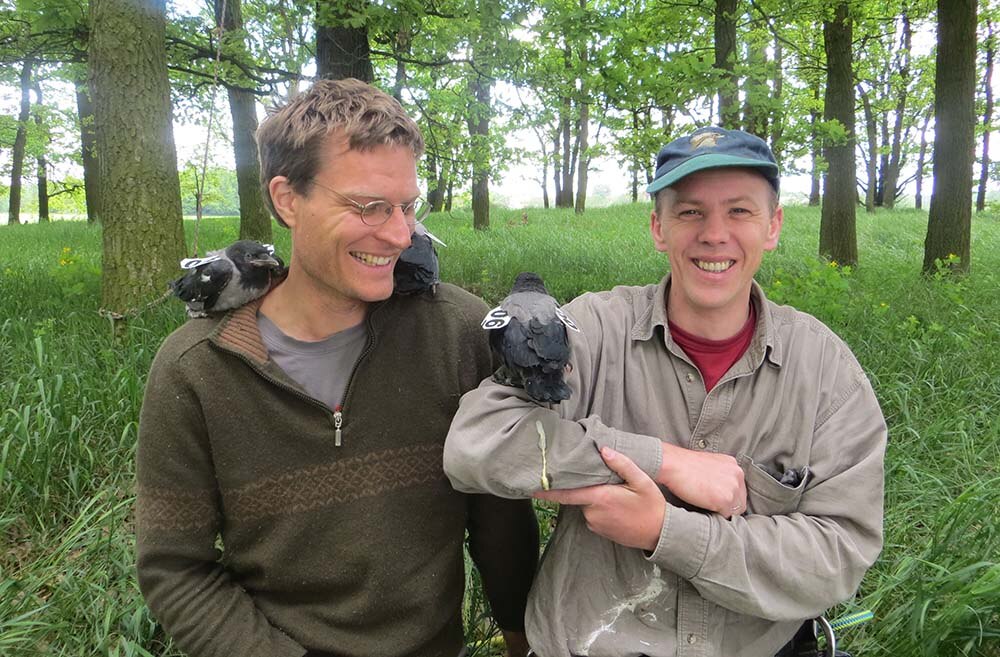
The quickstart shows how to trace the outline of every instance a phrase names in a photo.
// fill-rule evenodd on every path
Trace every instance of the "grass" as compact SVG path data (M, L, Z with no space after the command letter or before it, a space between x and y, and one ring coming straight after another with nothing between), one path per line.
M817 261L818 209L790 207L778 251L766 258L758 278L771 297L817 315L847 340L872 379L890 427L886 490L886 547L854 600L831 613L872 608L877 620L843 633L843 642L857 657L957 655L1000 656L1000 306L1000 216L979 214L973 221L972 274L962 279L920 276L926 213L904 210L858 216L860 265L852 270ZM101 231L79 221L0 228L0 649L1 655L148 655L167 657L178 654L146 611L134 581L131 512L136 425L146 371L163 337L184 320L181 305L172 301L143 313L117 336L99 315ZM492 231L474 232L467 212L431 217L428 227L450 245L440 250L443 276L496 303L522 269L537 271L562 302L584 291L656 281L665 271L665 258L653 250L648 234L648 205L595 209L578 218L572 212L529 210L524 224L521 211L494 210ZM235 219L206 219L200 228L202 248L221 246L237 238ZM470 575L469 619L481 617L481 591ZM279 255L289 254L288 233L276 227L275 240Z

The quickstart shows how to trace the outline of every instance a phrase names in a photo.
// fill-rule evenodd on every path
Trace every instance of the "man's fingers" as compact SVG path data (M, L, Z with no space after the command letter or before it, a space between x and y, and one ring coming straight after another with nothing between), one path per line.
M631 459L609 447L601 447L601 455L608 467L622 478L626 484L638 484L649 478Z
M575 489L568 489L541 491L534 493L533 498L555 502L560 504L579 505L579 506L593 504L595 500L597 486Z

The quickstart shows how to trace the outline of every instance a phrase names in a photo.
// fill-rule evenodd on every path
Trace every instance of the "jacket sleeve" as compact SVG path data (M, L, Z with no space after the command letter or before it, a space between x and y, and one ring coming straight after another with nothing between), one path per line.
M747 514L727 520L720 515L692 512L668 504L659 542L650 559L690 581L703 597L733 611L777 621L815 616L854 594L866 570L873 564L882 547L883 491L883 459L886 442L886 426L872 388L855 361L853 378L839 387L839 399L818 419L812 436L811 477L795 488L784 485L743 456L750 507Z
M237 654L256 657L301 657L305 649L267 621L244 590L231 577L222 564L215 542L221 526L221 507L208 438L197 397L180 374L177 360L165 357L161 349L150 372L141 413L136 467L137 477L136 524L137 545L137 570L139 586L153 615L182 650L191 657L219 657Z
M563 489L610 483L621 483L621 479L605 465L599 453L599 447L609 446L628 456L652 478L658 474L662 457L662 446L659 438L621 431L605 425L599 416L589 414L591 382L599 349L589 341L600 341L601 331L599 320L578 303L568 305L581 329L580 333L570 332L572 367L566 378L573 395L552 409L534 402L522 389L499 385L489 378L463 396L449 432L444 451L444 468L454 487L463 492L488 493L509 498L524 498L546 488Z

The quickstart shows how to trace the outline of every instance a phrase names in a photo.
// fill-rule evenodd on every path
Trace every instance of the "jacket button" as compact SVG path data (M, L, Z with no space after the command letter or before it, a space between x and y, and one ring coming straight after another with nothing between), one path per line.
M694 381L694 377L692 373L691 374L690 372L686 374L686 381L690 383Z
M707 441L704 439L699 439L696 444L698 448L703 450L707 448Z
M687 638L687 642L692 645L696 643L697 641L697 637L696 635L692 633L693 634L688 634Z

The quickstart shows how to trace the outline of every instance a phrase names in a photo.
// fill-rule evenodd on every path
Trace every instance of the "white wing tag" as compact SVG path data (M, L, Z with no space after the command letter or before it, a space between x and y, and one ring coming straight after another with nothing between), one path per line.
M274 245L270 244L262 244L263 247L268 251L269 255L274 255L275 251Z
M215 255L210 255L200 258L185 258L180 261L180 267L183 269L194 269L202 265L222 259L222 254L213 254Z
M556 314L557 316L563 324L572 330L576 332L580 332L580 330L574 321L570 316L560 309L556 309Z
M511 320L511 316L503 308L498 306L488 312L481 324L482 328L486 330L493 330L505 327Z

